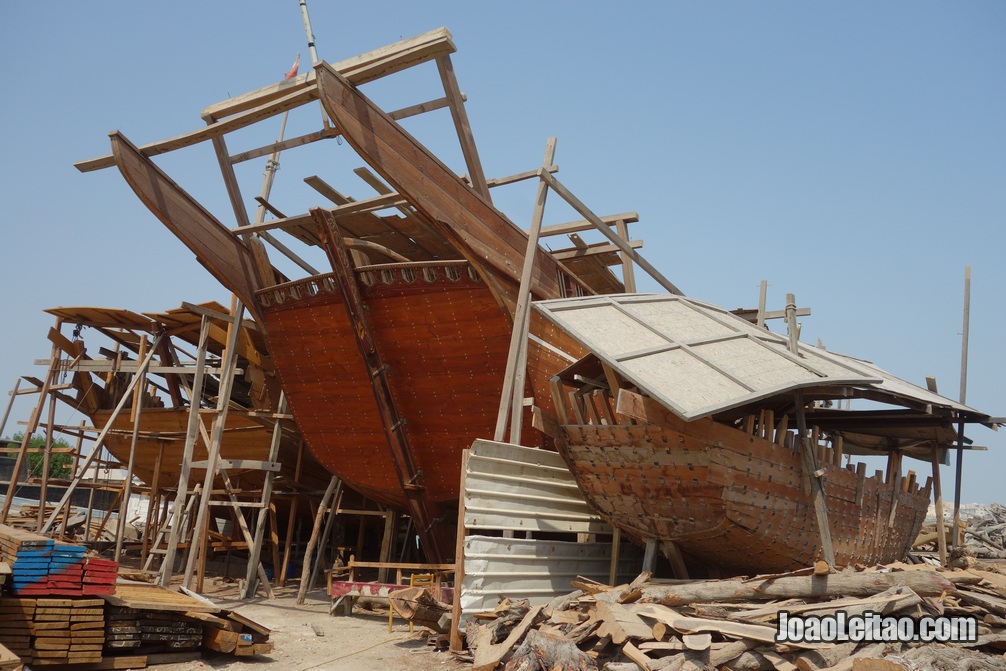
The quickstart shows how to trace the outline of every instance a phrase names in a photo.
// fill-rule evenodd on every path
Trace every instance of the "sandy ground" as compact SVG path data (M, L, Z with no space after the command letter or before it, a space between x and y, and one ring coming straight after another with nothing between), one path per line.
M201 660L152 666L155 671L195 671L205 669L236 671L356 671L403 669L407 671L460 671L471 668L470 664L459 663L449 652L437 652L426 644L426 636L418 630L410 636L407 623L399 618L394 621L392 633L388 632L387 615L375 615L359 609L351 616L329 616L329 601L323 590L312 591L303 605L296 605L296 588L277 590L277 599L269 600L263 597L241 602L235 598L236 588L232 586L225 590L207 590L206 596L222 607L238 612L273 630L269 639L276 645L271 655L248 658L204 652ZM313 624L323 636L316 635Z

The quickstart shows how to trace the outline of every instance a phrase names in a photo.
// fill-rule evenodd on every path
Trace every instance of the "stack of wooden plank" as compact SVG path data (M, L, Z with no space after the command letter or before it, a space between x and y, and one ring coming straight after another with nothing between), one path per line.
M27 663L31 658L31 638L34 632L33 625L36 603L36 599L3 596L0 600L0 643Z
M11 581L14 593L23 596L82 596L114 593L118 562L85 558L85 546L54 541L41 535L0 524L0 551L5 562L9 562L12 570Z
M137 583L118 584L116 594L104 596L108 613L106 654L157 654L161 651L182 652L200 647L241 656L267 654L274 649L269 639L270 630L241 615L225 610L203 598L175 592L153 585Z
M104 601L100 599L68 599L38 598L36 602L33 620L32 665L77 664L101 661L104 642Z
M147 654L170 651L193 650L199 647L203 638L203 625L199 620L174 612L149 610L108 605L105 631L106 649L115 652L126 650Z
M103 595L114 594L116 582L118 575L119 563L115 561L90 557L85 559L83 566L83 581L82 590L84 595Z
M545 605L503 602L497 610L469 623L465 633L475 671L490 671L505 662L505 671L590 671L697 671L708 667L728 671L851 671L855 668L882 668L894 671L916 668L1001 668L1006 641L1006 575L987 570L937 571L925 566L900 564L863 571L830 572L826 565L789 574L746 579L658 582L645 573L631 584L612 587L584 581L573 582L580 590ZM977 625L977 640L943 645L889 641L811 643L777 642L778 623L783 612L790 615L832 616L842 611L848 616L870 612L895 617L970 616ZM891 656L893 666L863 666L866 660ZM943 661L931 659L934 654L945 655Z

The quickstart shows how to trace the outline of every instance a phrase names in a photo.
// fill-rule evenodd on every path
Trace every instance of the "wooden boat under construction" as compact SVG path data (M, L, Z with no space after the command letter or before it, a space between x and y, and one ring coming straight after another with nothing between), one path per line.
M989 422L989 416L898 379L868 363L801 344L792 349L787 340L720 308L682 297L641 295L547 301L534 306L537 312L592 353L554 378L556 396L565 399L555 433L560 450L592 508L639 542L655 541L677 565L716 566L734 573L770 573L803 568L833 551L832 564L884 563L904 558L917 536L929 507L932 477L921 487L913 470L902 478L900 460L905 454L930 461L942 449L958 441L957 422ZM867 477L865 463L843 466L843 454L887 454L888 469ZM842 405L854 399L871 401L872 409L855 410ZM815 507L815 490L821 494L823 516Z
M138 148L117 132L111 135L114 162L140 199L256 317L296 421L314 457L351 488L380 503L406 510L412 517L428 558L439 560L453 556L461 452L476 438L492 434L497 417L528 236L492 206L483 177L483 192L465 182L356 89L352 78L367 80L357 70L321 63L310 76L288 86L301 103L319 99L334 125L365 162L395 190L368 206L323 189L339 206L229 230L151 161L152 147ZM624 285L606 266L620 262L614 253L603 256L590 249L569 251L568 265L536 245L530 290L535 299L624 290ZM280 228L302 242L324 250L332 270L290 280L269 262L259 235ZM535 346L529 353L529 395L570 362L559 349ZM449 69L450 36L444 31L423 39L435 42L421 56ZM522 442L541 445L550 440L527 427L520 431ZM450 100L459 101L452 75L444 79ZM394 206L401 214L379 216L376 211ZM252 113L233 108L215 115ZM570 232L593 226L575 221ZM481 174L476 155L470 173ZM398 46L395 53L412 53L411 47ZM271 100L275 93L262 93L262 100ZM516 179L537 177L533 171Z
M211 315L206 350L211 359L198 398L202 426L193 446L192 463L206 462L213 419L219 415L214 408L219 387L219 359L226 342L226 310L216 303L205 304L155 313L141 313L120 309L89 307L63 307L46 310L59 320L49 336L67 358L59 363L59 369L71 375L72 394L62 400L89 418L96 429L108 428L103 445L123 467L132 462L134 475L153 489L171 489L178 486L193 394L194 362L188 360L198 344L202 315ZM246 321L238 361L239 375L231 395L232 405L222 432L220 458L236 466L231 471L235 488L249 490L261 489L270 455L279 385L270 382L272 367L254 323ZM294 423L287 421L281 427L278 455L280 485L291 483L306 490L324 490L330 477L302 446L302 439ZM137 369L142 352L141 338L163 333L156 364L148 367L146 389L126 400L120 413L115 411ZM118 347L114 350L87 344L92 338L97 344L99 334ZM60 325L74 325L74 340L61 335ZM142 407L138 419L133 406L138 398ZM133 450L134 427L138 438Z
M552 177L548 151L543 169L509 179L537 178L579 210L586 221L552 227L564 233L597 228L612 242L549 253L493 207L448 57L454 49L447 32L435 32L332 66L320 62L310 74L207 109L207 129L140 148L113 132L111 157L84 162L82 170L115 164L139 198L255 316L298 425L317 460L357 492L410 513L429 560L452 558L461 451L475 439L493 435L505 382L516 377L518 415L533 414L546 438L512 421L511 441L560 449L592 507L640 542L659 543L675 558L743 571L784 571L833 552L838 563L889 559L904 553L923 516L931 487L900 476L900 455L939 450L957 439L954 422L989 421L987 416L889 376L867 364L789 342L732 314L685 298L635 252L623 229L616 238L608 229L629 217L602 219L587 210ZM238 228L228 229L152 162L151 156L206 140L215 142L232 202L243 203L222 143L226 133L318 100L335 128L289 141L291 147L340 134L375 174L362 174L382 195L354 202L314 176L305 180L336 205L284 217L276 205L259 198L278 218L254 223L238 208ZM446 98L388 114L359 92L357 85L431 59L437 62ZM438 106L450 106L472 183L458 176L395 121ZM271 263L263 242L276 229L324 252L330 269L320 271L284 250L308 275L290 279ZM889 473L878 478L841 468L841 455L862 448L890 453ZM527 297L536 301L526 344L526 366L508 367L515 327ZM632 290L627 257L652 274L671 296L604 296ZM896 405L897 411L827 411L822 405L854 397ZM264 155L281 143L231 156ZM621 262L625 271L620 279L608 268ZM712 366L695 353L716 352ZM536 218L548 192L540 189Z

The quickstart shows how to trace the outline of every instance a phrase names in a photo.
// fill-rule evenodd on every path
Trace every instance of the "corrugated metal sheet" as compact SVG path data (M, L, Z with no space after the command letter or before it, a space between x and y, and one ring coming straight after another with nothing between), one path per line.
M982 414L897 378L871 364L800 343L798 355L789 351L787 338L759 327L721 308L681 296L635 294L561 299L534 303L534 308L625 377L685 420L692 420L793 390L814 386L864 386L921 402Z
M572 591L570 581L579 575L603 582L609 581L612 546L610 542L575 542L578 533L611 534L613 529L589 509L560 455L548 451L477 439L470 450L465 475L465 528L473 535L466 536L464 549L465 569L461 595L462 611L468 613L493 609L503 594L511 598L528 598L534 606ZM634 546L623 543L620 555L619 578L630 581L641 568L641 551ZM532 532L560 533L570 540L543 540L479 535L479 531Z
M514 599L528 599L531 605L544 604L556 597L570 593L574 589L570 583L579 575L603 583L608 583L612 547L610 543L588 543L519 539L477 536L466 536L464 545L465 574L462 584L461 600L462 612L466 614L490 610L496 606L501 595ZM627 582L636 577L641 569L642 554L638 547L624 544L619 559L619 582Z
M552 531L594 533L611 533L611 527L589 509L565 463L557 453L478 439L470 450L465 483L465 529L531 531Z

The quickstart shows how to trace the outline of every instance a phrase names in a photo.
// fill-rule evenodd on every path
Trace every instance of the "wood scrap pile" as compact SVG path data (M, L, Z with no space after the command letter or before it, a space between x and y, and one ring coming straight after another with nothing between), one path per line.
M205 625L202 643L205 648L219 652L231 653L237 656L263 655L273 652L273 644L269 639L271 630L231 611L222 611L218 616L210 618L201 617Z
M969 555L981 558L994 559L1006 559L1006 507L998 504L993 504L984 510L988 515L975 516L970 519L964 535L964 549Z
M573 582L579 590L541 606L503 600L496 611L469 622L465 632L474 671L490 671L504 664L506 671L694 671L711 668L723 671L850 671L864 663L855 660L888 658L894 666L882 667L894 671L916 668L911 659L936 654L955 664L968 657L971 669L1006 669L1006 576L985 569L936 571L924 566L899 564L860 571L829 572L823 562L815 568L783 575L743 579L696 581L654 581L645 573L631 584L613 587L585 581ZM883 632L854 641L838 639L812 642L777 638L791 619L834 620L841 611L846 619L874 613L895 623L904 618L967 616L977 638L971 641L942 644L899 641Z

